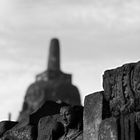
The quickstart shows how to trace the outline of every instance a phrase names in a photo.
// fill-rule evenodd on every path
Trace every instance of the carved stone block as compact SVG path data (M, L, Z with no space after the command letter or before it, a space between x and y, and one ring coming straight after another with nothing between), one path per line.
M140 110L140 61L136 63L129 63L115 69L105 71L103 77L104 97L104 101L105 99L108 103L109 101L109 106L112 118L113 117L114 117L119 120L118 123L116 122L118 126L118 139L123 140L137 140L137 137L140 137L139 132L140 131L139 127L140 113L139 114Z

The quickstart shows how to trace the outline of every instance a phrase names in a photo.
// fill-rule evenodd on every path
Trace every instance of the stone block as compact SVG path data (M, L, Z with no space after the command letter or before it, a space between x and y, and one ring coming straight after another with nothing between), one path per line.
M104 120L103 120L100 126L99 132L99 136L98 140L118 140L117 124L117 122L115 118L111 117L112 118L108 118Z
M102 116L103 102L103 91L101 92L99 92L91 94L85 97L84 106L84 115L83 119L84 123L84 132L83 137L84 135L84 140L98 140L98 133L100 124L102 120Z

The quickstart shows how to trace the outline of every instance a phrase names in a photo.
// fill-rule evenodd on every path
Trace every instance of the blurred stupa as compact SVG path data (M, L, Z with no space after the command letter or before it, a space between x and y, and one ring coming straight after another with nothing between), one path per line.
M81 104L80 95L78 90L77 87L72 84L71 77L72 77L71 74L67 74L62 72L60 66L60 51L59 40L55 38L53 40L52 38L50 45L48 62L48 66L47 70L36 76L36 81L29 86L26 93L24 100L23 106L19 116L18 121L19 121L26 117L31 113L36 110L48 100L51 100L59 103L64 102L73 105L79 105Z

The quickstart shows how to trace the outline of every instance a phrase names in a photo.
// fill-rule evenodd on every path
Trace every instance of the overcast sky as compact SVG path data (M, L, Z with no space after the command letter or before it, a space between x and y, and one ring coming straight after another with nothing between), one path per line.
M49 42L52 37L57 37L60 39L61 49L61 67L64 72L73 74L73 83L79 88L83 103L85 95L102 90L102 75L105 70L117 67L129 62L135 62L140 60L140 4L139 0L0 0L0 78L0 121L8 118L8 112L12 112L12 120L16 119L21 107L26 90L30 83L34 82L35 78L35 75L45 70L47 65L48 52Z

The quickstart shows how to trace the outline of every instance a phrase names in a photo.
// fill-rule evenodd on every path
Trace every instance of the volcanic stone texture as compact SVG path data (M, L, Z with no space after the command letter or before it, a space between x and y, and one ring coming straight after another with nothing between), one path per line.
M98 140L98 137L99 127L102 120L103 103L103 97L102 93L104 92L96 92L98 93L94 93L89 95L85 97L84 108L84 119L83 117L84 123L84 140Z

